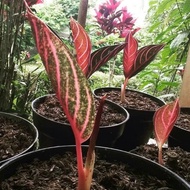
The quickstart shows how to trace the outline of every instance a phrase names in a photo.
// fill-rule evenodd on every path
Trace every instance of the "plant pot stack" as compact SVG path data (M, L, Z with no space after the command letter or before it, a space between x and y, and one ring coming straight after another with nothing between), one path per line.
M126 89L126 98L127 104L126 104L121 103L120 98L120 88L108 87L104 88L99 88L94 90L94 94L97 96L101 96L101 95L106 93L108 99L124 107L129 113L130 117L126 124L125 129L123 135L117 140L115 148L116 148L129 151L130 150L140 145L145 144L148 142L153 133L153 116L156 110L160 107L165 104L164 102L157 98L148 94L134 90L132 90ZM132 106L134 107L132 107L128 104L129 102L130 105L130 97L141 104L146 106L148 106L144 108ZM137 96L134 94L136 94L141 98L140 100L136 100L134 96ZM146 104L147 99L148 103Z

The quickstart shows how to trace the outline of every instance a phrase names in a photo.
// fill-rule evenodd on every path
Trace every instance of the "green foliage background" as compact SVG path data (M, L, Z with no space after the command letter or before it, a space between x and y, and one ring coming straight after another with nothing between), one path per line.
M184 67L186 60L190 37L190 1L188 0L150 0L149 4L150 6L146 19L146 27L140 33L138 37L143 44L147 42L152 43L164 43L165 45L164 49L159 53L159 55L154 62L149 65L145 70L137 75L138 87L139 89L155 95L156 96L160 96L168 100L175 98L178 94L180 86L182 80L178 73L178 69Z
M182 80L180 75L178 73L178 69L184 67L186 61L190 38L190 0L150 0L148 5L150 5L143 28L135 34L139 43L139 48L146 45L163 43L166 45L161 52L157 55L155 60L145 69L135 76L130 79L128 87L146 92L161 98L166 101L169 101L175 98L178 94ZM12 110L23 114L27 113L27 115L31 113L30 104L34 98L45 94L51 91L49 82L47 76L42 68L42 64L35 47L30 27L25 23L22 35L23 39L20 57L19 65L15 68L18 74L17 78L12 83L14 87L15 96L12 101ZM45 22L72 48L69 26L69 20L71 16L77 19L79 0L56 0L51 4L43 6L38 5L33 7L34 12ZM124 79L122 61L122 51L119 55L110 61L89 79L92 89L105 86L121 86ZM124 40L113 34L106 36L101 35L101 31L95 20L94 15L90 14L93 11L96 1L89 1L89 8L86 29L90 36L93 47L93 51L106 45L112 45L116 43L119 43ZM31 54L31 58L28 60L24 59L28 50Z

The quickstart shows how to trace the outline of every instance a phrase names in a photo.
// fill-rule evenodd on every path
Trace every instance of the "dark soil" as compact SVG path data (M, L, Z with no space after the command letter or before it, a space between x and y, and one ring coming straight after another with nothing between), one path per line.
M58 100L55 95L51 95L46 97L44 102L40 104L36 111L41 115L57 122L64 123L68 123L66 116L63 111ZM126 117L124 113L122 113L113 107L106 103L104 107L104 112L103 110L100 126L107 126L120 123L126 119ZM96 107L98 107L99 103L98 99L97 101L96 99Z
M16 120L16 121L11 119L5 118L7 117L0 116L0 161L2 161L18 154L27 149L31 144L34 140L34 138L31 133L27 126L24 126L24 124Z
M154 101L150 98L146 96L144 96L140 93L133 91L128 90L126 91L125 98L126 102L122 103L120 99L121 97L121 92L119 91L114 90L106 91L107 90L103 91L102 89L102 92L99 92L95 95L100 96L101 96L105 94L106 92L107 96L107 100L108 99L126 108L135 109L140 110L153 111L157 110L160 106L160 104L159 103Z
M179 175L183 178L190 183L190 152L185 151L179 147L170 147L168 148L163 148L163 156L164 164L165 166ZM143 146L137 147L136 149L131 152L133 152L140 155L145 157L153 161L158 162L158 148L154 145L145 145Z
M181 109L180 114L178 120L177 120L175 125L179 127L190 131L190 108L188 111L182 110Z
M39 161L37 158L31 165L27 164L22 164L18 169L17 175L13 176L7 180L5 180L1 183L0 188L3 190L62 190L71 190L76 189L77 179L77 175L76 160L72 159L73 157L73 153L68 153L63 156L56 155L47 161ZM91 190L156 190L160 189L167 190L174 190L172 189L180 190L172 187L172 183L168 184L165 180L161 180L155 177L147 175L141 171L137 171L130 167L121 163L110 163L98 158L96 160Z

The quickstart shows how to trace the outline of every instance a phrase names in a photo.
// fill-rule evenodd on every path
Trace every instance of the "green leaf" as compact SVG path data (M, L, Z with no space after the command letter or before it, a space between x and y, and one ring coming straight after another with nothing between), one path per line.
M182 32L179 34L177 36L172 42L170 46L171 49L178 48L178 46L184 42L185 40L185 38L186 40L189 34L189 32L185 31L187 32Z
M159 6L158 7L157 12L156 10L156 15L158 15L163 14L163 10L167 10L168 9L173 5L173 1L169 0L162 0Z
M183 6L183 12L185 13L189 13L190 11L190 0L186 0Z

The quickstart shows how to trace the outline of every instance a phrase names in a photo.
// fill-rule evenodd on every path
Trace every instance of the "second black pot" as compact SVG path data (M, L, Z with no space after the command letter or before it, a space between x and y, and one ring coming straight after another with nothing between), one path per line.
M147 143L153 133L153 116L156 110L146 110L136 109L127 107L123 107L129 112L130 117L126 124L124 132L121 137L117 140L115 147L116 148L129 151L130 150L135 148L136 147ZM97 96L101 93L107 93L111 91L114 91L115 96L118 96L117 104L121 105L120 101L120 97L121 89L119 88L111 87L108 87L104 88L98 88L94 90L94 94ZM164 105L165 103L159 99L155 97L145 93L134 90L128 89L126 89L126 94L128 90L131 93L137 93L144 97L148 98L152 101L156 102L160 107ZM114 100L110 99L108 99L112 101Z
M176 147L178 146L185 150L190 152L190 130L188 130L176 124L175 124L169 136L168 141L168 146L171 147ZM181 114L183 114L190 115L190 108L181 108ZM187 119L188 121L188 118Z
M13 126L15 128L10 130L13 135L12 138L7 136L7 135L3 129L5 127L7 127L4 123L0 125L1 131L1 143L3 143L3 146L1 146L1 153L0 165L20 155L30 151L34 150L38 148L38 131L36 127L29 121L21 117L14 114L4 112L0 112L0 117L4 118L4 120L9 121L11 121L9 125ZM23 134L20 134L20 130L17 137L13 131L16 130L14 124L21 128L25 129L22 133L26 132L28 133L24 134L24 140L23 139ZM32 138L30 143L29 143L27 147L21 151L22 145L23 145L23 141L26 141L26 138L29 139L28 135L26 134L30 134ZM15 139L20 142L19 144L15 142L15 140L13 139ZM6 153L7 154L6 158L2 158L5 154ZM7 142L7 138L10 139L12 140L10 141L9 139ZM5 148L4 151L2 148ZM8 155L11 157L7 157ZM17 149L15 148L16 146L17 148Z

